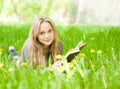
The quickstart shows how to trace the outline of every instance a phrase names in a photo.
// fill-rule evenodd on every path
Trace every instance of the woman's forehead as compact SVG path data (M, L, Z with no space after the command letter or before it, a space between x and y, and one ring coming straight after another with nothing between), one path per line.
M41 22L40 29L52 29L52 27L50 23L48 22L43 22L42 24Z

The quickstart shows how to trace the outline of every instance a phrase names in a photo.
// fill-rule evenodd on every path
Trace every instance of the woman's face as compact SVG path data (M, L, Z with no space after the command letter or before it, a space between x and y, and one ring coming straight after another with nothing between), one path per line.
M41 25L40 30L38 35L38 39L40 42L41 43L46 47L47 47L53 42L54 38L54 31L50 23L48 22L45 22L41 23Z

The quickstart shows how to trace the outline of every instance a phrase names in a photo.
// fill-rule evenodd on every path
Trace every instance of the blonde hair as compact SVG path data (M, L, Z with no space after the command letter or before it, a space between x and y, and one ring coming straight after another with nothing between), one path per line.
M28 59L30 62L30 64L35 66L36 67L37 65L41 65L48 66L48 63L45 57L45 52L44 52L42 44L39 42L37 37L39 33L40 29L41 23L45 22L49 22L52 28L53 28L54 34L54 39L52 43L49 47L51 56L53 60L54 63L56 60L55 56L58 54L60 54L59 48L58 47L59 43L56 30L55 26L51 19L50 19L46 17L40 17L42 18L38 18L34 20L30 30L28 38L25 43L23 47L24 49L24 47L27 43L28 49ZM24 55L23 50L21 56L22 60L24 59Z

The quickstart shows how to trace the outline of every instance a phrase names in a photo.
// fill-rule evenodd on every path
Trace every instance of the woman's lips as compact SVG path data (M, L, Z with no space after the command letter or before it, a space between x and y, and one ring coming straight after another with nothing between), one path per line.
M43 40L46 42L50 42L50 40Z

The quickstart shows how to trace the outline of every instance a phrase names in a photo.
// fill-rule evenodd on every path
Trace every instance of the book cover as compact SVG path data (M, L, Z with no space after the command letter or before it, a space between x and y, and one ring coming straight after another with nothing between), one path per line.
M75 55L76 57L78 53L79 55L80 50L87 44L82 41L80 41L76 46L76 47L70 50L66 53L65 57L69 63L70 62L75 58Z

